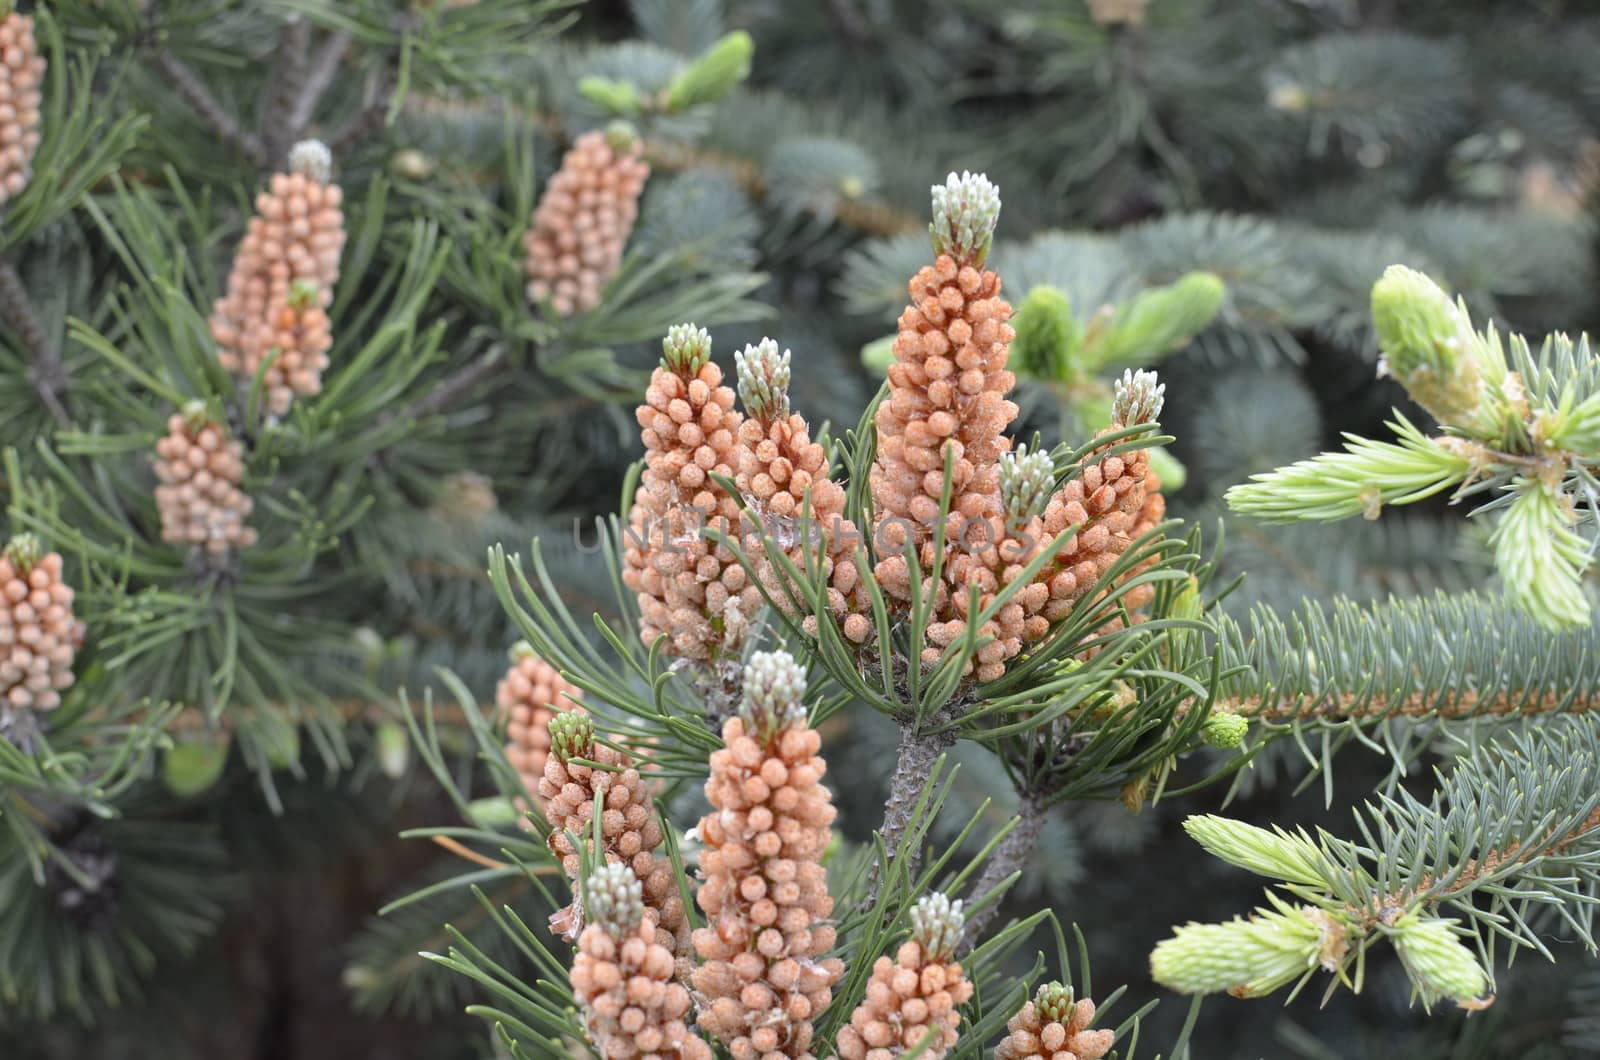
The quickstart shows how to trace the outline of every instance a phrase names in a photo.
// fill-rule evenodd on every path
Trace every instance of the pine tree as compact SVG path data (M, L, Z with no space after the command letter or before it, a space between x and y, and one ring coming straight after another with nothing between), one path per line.
M311 1057L348 1002L325 976L340 961L366 1036L419 1056L480 1049L462 1002L494 1025L483 1055L1202 1056L1527 1056L1527 1026L1564 1028L1549 1057L1591 1048L1596 867L1592 519L1595 497L1591 230L1600 87L1588 58L1600 26L1561 5L1179 3L1174 0L517 2L116 0L28 4L1 24L0 194L0 440L6 444L0 663L0 1049L171 1055L171 1027L205 1025L194 1056L251 1048ZM338 887L355 909L390 902L336 961L350 913L321 893ZM270 986L238 977L269 951Z

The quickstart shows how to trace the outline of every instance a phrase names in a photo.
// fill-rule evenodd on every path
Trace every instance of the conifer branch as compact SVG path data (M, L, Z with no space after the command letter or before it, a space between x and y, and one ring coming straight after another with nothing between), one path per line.
M321 43L289 111L288 126L292 133L289 142L297 141L309 126L316 107L330 87L353 40L348 32L341 30L329 34Z
M455 401L489 378L497 371L504 359L504 348L496 345L441 380L430 390L404 409L397 418L403 422L424 418L446 409Z
M1038 843L1046 821L1047 801L1041 793L1028 791L1020 793L1018 810L1014 826L990 855L979 878L972 886L970 907L977 907L968 917L964 945L969 950L983 938L988 925L999 912L1003 895L995 893L1013 875L1026 867ZM993 899L979 907L985 899Z
M886 857L890 862L901 855L900 848L925 785L934 772L934 767L941 753L954 743L954 735L947 733L923 733L915 721L904 721L901 726L896 765L890 780L890 793L886 803L880 833ZM920 850L904 851L904 862L913 876L920 858Z
M269 164L278 165L284 159L290 146L300 138L291 118L291 111L306 76L311 27L306 18L292 14L284 23L281 29L260 118L260 132L265 156Z
M49 338L35 311L29 294L14 266L8 258L0 257L0 315L17 334L31 361L30 376L41 401L59 425L68 426L71 421L64 403L64 395L69 383L67 370L59 352Z
M231 145L253 164L260 166L266 164L266 150L259 137L243 128L235 117L227 112L211 93L200 78L181 60L163 45L157 45L152 48L152 58L155 66L171 86L203 122L223 141Z

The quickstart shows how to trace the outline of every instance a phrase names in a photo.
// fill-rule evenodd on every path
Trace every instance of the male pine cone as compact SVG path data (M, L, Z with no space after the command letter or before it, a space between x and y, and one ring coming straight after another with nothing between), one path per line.
M74 590L62 580L63 558L55 551L44 555L36 539L26 534L15 537L0 555L0 709L46 711L59 707L62 692L73 684L72 662L86 630L73 614Z
M695 948L704 962L692 975L693 986L706 1000L698 1021L702 1029L727 1044L733 1060L811 1059L813 1020L825 1010L844 965L836 958L822 958L834 946L833 906L821 857L829 842L835 810L821 778L826 767L819 755L820 736L808 725L803 705L804 671L787 653L754 653L745 669L745 699L738 714L723 725L724 748L712 753L705 794L713 809L700 823L702 884L696 896L709 925L694 932Z
M591 311L599 304L601 292L617 272L638 211L638 201L651 170L642 155L642 142L624 124L605 131L592 131L577 138L548 183L533 214L524 241L527 296L533 303L548 301L560 316Z
M331 155L319 141L305 141L290 151L290 172L273 175L268 189L257 197L255 210L233 260L225 295L216 301L209 323L223 367L246 382L254 379L271 358L263 379L267 409L274 417L286 414L295 398L319 394L332 340L326 309L331 303L344 241L341 187L330 182Z

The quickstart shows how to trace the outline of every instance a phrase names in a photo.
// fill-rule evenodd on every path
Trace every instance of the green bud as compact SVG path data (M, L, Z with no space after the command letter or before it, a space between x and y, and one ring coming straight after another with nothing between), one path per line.
M1555 447L1576 452L1588 462L1600 461L1600 394L1594 394L1558 416L1548 440ZM1585 358L1581 363L1586 363L1593 358Z
M698 104L713 102L723 97L748 78L754 49L752 39L748 33L740 30L725 35L703 54L675 76L665 91L664 108L671 114Z
M1038 285L1029 290L1012 320L1015 333L1008 364L1020 377L1049 382L1067 381L1073 373L1075 356L1083 337L1082 328L1073 316L1068 295L1049 285Z
M570 711L557 713L548 724L551 743L551 752L562 764L574 758L588 758L592 756L595 732L593 720L586 714Z
M1426 917L1411 913L1398 920L1389 931L1390 937L1414 986L1427 1004L1440 997L1463 1003L1479 1002L1489 988L1488 977L1473 951L1454 929L1457 920Z
M162 779L169 791L180 797L192 797L207 791L219 780L226 766L229 750L229 742L225 734L214 738L179 743L166 751L162 761Z
M1187 470L1185 465L1180 461L1163 445L1147 449L1150 469L1158 479L1164 492L1170 494L1182 489L1187 482Z
M1199 582L1192 574L1185 579L1183 588L1175 595L1166 617L1180 619L1197 620L1203 617L1204 605L1200 593Z
M311 308L318 301L319 289L315 282L304 278L293 280L287 301L290 308L301 311Z
M509 798L502 796L493 796L478 799L469 803L467 816L471 823L480 828L493 829L509 826L521 820L522 814Z
M758 345L747 345L743 351L735 353L736 375L739 394L748 416L767 424L787 417L789 413L788 388L791 377L791 351L783 350L780 355L778 344L770 338L763 338Z
M1020 444L1016 450L1002 455L998 466L999 484L1003 510L1008 520L1023 525L1030 519L1043 513L1055 489L1054 465L1048 451L1042 450L1029 453L1026 444Z
M376 758L383 773L391 779L398 780L405 774L410 758L410 745L408 732L403 726L392 721L384 721L376 728L374 749Z
M1051 982L1040 985L1034 998L1035 1010L1044 1023L1055 1023L1068 1024L1074 1015L1075 993L1071 986L1058 982Z
M782 728L803 728L807 722L807 712L803 700L806 688L805 670L787 651L754 652L745 665L743 675L743 699L738 711L749 730L767 738Z
M624 154L633 150L639 144L639 134L631 123L620 120L609 123L604 131L605 139L614 152Z
M1229 863L1257 874L1294 883L1326 885L1321 850L1305 834L1293 835L1278 829L1270 830L1216 815L1193 815L1184 821L1185 830L1211 854ZM1239 716L1213 714L1214 718Z
M890 365L895 363L896 359L893 353L893 346L897 336L889 335L864 345L861 350L861 360L864 367L874 374L885 374Z
M641 882L628 864L618 863L601 863L593 869L582 884L583 910L588 921L599 926L614 938L622 938L637 929L644 916L644 907Z
M1191 923L1176 930L1174 936L1159 943L1151 954L1152 977L1162 985L1186 995L1225 992L1243 998L1264 996L1320 967L1330 971L1339 966L1347 950L1344 925L1330 915L1312 907L1291 907L1280 903L1277 911L1259 910L1254 917L1217 924Z
M1591 559L1584 539L1571 528L1576 517L1570 501L1542 481L1520 477L1515 484L1518 494L1503 514L1491 538L1496 566L1512 604L1554 633L1589 626L1592 608L1581 581Z
M1223 711L1218 711L1210 714L1202 725L1201 737L1207 745L1221 749L1236 749L1242 744L1249 729L1249 720L1239 714Z
M710 361L712 341L708 331L691 323L671 325L663 342L662 367L691 380Z
M1130 426L1156 421L1164 406L1165 384L1158 383L1157 373L1153 371L1128 369L1124 371L1122 378L1115 383L1111 420L1114 427Z
M1089 355L1097 366L1151 361L1180 348L1211 323L1221 308L1227 290L1220 277L1208 272L1190 272L1169 285L1145 290L1117 309L1102 336L1089 350Z
M982 268L991 245L1001 206L998 188L983 175L964 172L959 176L951 171L944 185L934 185L931 189L933 218L930 229L935 254L949 254L958 264Z
M927 960L944 960L954 953L964 931L966 923L962 900L951 901L944 893L932 892L922 897L910 911L911 938L920 944Z
M641 101L637 88L630 82L596 76L587 76L580 79L577 87L580 95L599 106L614 116L632 118L640 113Z
M1373 320L1384 359L1379 369L1394 376L1416 402L1442 423L1459 425L1473 418L1482 403L1484 389L1478 354L1479 341L1463 306L1455 303L1426 275L1396 264L1388 268L1372 290L1371 300Z
M36 535L24 531L14 536L5 547L3 555L19 573L27 574L34 566L38 564L45 554L44 548Z

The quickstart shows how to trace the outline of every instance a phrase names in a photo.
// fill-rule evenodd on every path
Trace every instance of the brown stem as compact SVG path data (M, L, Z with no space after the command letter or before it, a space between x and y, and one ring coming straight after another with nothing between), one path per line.
M316 107L327 92L338 72L342 61L351 43L351 36L345 31L336 31L325 38L320 46L289 112L287 126L291 132L290 143L299 140L309 126Z
M276 166L282 163L296 137L289 118L295 99L305 81L311 30L309 22L301 16L291 15L282 27L269 82L264 93L264 104L260 119L260 133L267 164Z
M17 334L31 361L29 375L41 401L60 425L67 426L70 422L63 396L69 381L65 364L35 312L29 292L9 259L0 257L0 316Z
M504 349L496 345L443 380L434 388L405 408L397 417L402 420L413 420L429 416L446 408L458 398L494 374L504 359Z
M1465 862L1460 872L1444 881L1446 885L1439 893L1431 893L1436 881L1426 875L1416 887L1385 896L1375 896L1372 908L1365 911L1356 910L1357 914L1365 913L1364 920L1369 924L1388 921L1395 914L1404 911L1417 901L1435 903L1461 894L1475 885L1482 877L1494 874L1507 865L1520 865L1538 858L1558 856L1575 841L1600 827L1600 808L1596 808L1572 829L1558 835L1550 831L1530 844L1514 841L1502 849L1490 850Z
M902 722L896 766L890 781L890 793L886 804L880 834L888 861L892 862L901 854L900 849L911 822L912 815L941 753L955 741L948 733L930 734L919 732L916 721ZM914 847L904 852L905 864L910 872L916 872L921 852Z
M1212 712L1233 713L1254 720L1274 722L1330 718L1363 720L1394 716L1443 718L1449 720L1493 715L1566 713L1581 714L1600 711L1600 694L1529 693L1515 688L1486 695L1470 690L1453 693L1415 693L1395 701L1381 695L1327 693L1282 696L1277 698L1235 698L1216 701Z
M197 75L184 63L163 46L153 48L153 61L156 68L205 124L222 140L231 145L256 166L264 165L265 150L261 141L256 135L242 128L238 121L222 107Z
M1047 806L1043 796L1035 792L1022 792L1020 796L1016 824L992 853L982 873L971 889L974 901L992 896L993 900L969 916L964 937L964 946L969 949L982 937L986 928L1000 910L1000 895L995 892L1015 873L1025 868L1038 844L1046 819Z

